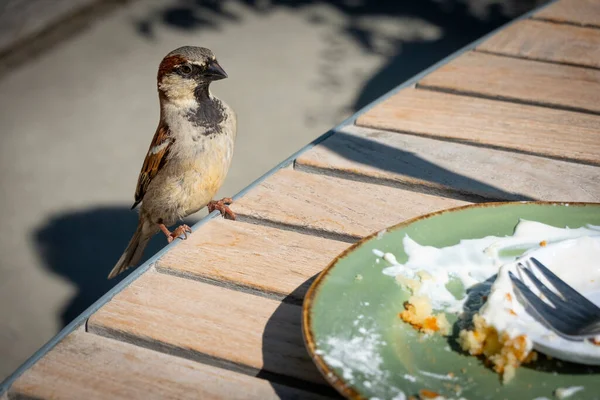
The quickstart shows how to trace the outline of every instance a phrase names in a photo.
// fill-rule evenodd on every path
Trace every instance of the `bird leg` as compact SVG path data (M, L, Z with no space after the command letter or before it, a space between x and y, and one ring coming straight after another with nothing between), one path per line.
M183 224L174 229L173 232L169 231L167 227L164 224L160 223L159 226L162 232L166 235L168 243L171 243L174 239L183 235L183 239L187 239L187 232L191 233L192 232L191 228L187 225Z
M234 202L231 198L224 198L218 201L212 200L207 204L209 213L215 210L219 210L222 216L227 219L236 220L236 215L228 206Z

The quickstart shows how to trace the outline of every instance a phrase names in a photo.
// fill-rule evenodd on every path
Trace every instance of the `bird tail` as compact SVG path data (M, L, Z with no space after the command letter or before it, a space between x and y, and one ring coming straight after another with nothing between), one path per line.
M129 268L136 265L139 262L143 255L144 250L148 243L154 232L144 232L144 219L140 218L137 228L126 249L108 276L108 279L111 279L118 275Z

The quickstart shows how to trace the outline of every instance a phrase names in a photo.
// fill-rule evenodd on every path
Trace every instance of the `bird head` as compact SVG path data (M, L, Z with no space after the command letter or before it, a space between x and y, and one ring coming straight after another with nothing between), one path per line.
M161 96L170 101L177 102L194 102L203 96L208 96L208 88L211 82L217 80L227 78L227 74L219 64L211 50L202 47L184 46L173 51L166 55L160 64L157 77L158 88Z

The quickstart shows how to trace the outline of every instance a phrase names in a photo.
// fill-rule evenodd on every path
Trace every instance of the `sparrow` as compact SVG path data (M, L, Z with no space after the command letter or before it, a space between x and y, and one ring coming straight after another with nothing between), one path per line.
M167 227L207 206L209 211L219 210L224 217L235 220L235 214L227 207L232 201L229 197L214 202L213 198L221 186L228 172L232 158L237 128L237 119L233 110L224 102L211 94L209 87L213 81L227 78L227 74L219 64L212 51L201 47L186 46L177 49L166 55L159 65L157 77L158 94L160 106L160 119L138 178L133 209L141 203L137 228L125 251L108 276L108 280L138 263L151 237L160 231L165 234L169 243L178 237L187 238L187 232L191 233L190 227L184 224L171 231Z

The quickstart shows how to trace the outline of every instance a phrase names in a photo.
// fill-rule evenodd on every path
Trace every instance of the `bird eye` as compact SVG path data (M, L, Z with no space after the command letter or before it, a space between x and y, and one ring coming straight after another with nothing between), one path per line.
M184 75L188 75L192 73L192 67L188 64L182 64L184 65L180 66L180 72Z

